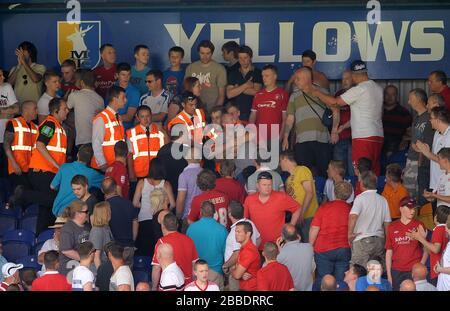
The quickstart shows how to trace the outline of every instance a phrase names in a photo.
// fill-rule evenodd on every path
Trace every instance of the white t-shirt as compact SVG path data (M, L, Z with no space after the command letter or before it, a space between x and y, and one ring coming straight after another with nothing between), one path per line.
M38 252L38 256L42 254L52 250L59 251L59 248L57 242L53 238L46 241L45 241L42 247ZM45 266L46 265L42 265L41 272L43 273L46 271Z
M360 83L358 85L351 88L341 95L342 100L350 106L351 112L351 126L352 138L362 138L374 136L383 137L382 112L383 114L383 90L377 83L372 80L368 80Z
M207 285L205 289L201 289L197 284L196 281L194 281L190 283L185 287L184 291L220 291L220 290L217 284L213 282L209 281L207 281Z
M49 115L49 103L52 98L53 100L53 97L52 97L46 93L44 93L40 98L38 102L37 101L38 114L41 115L45 115L45 116Z
M147 179L148 178L145 178L141 196L141 205L140 210L138 216L138 220L139 222L153 219L153 209L151 205L150 197L151 193L154 189L164 189L164 185L165 181L163 180L157 185L155 186L149 183Z
M16 96L12 87L9 83L3 83L0 87L0 108L5 108L11 106L17 102L17 100ZM4 139L4 135L6 124L8 120L9 119L1 119L0 117L0 143L3 143Z
M111 276L110 281L110 291L118 291L118 287L121 285L130 285L131 287L131 291L134 291L134 279L131 271L129 267L130 266L125 265L120 267L119 267L115 273Z
M83 286L90 282L91 282L93 287L95 287L95 279L94 275L90 269L84 266L80 265L73 270L72 279L72 290L75 291L83 291Z
M162 271L160 279L159 288L160 291L183 291L185 283L184 273L174 261L173 263L169 265Z
M450 173L446 174L444 174L446 173L442 174L438 184L437 190L437 194L443 196L450 196ZM450 207L450 203L447 203L443 201L439 200L437 200L437 206L442 205L444 205Z
M323 193L325 197L326 197L328 201L332 201L335 200L334 187L334 181L331 179L327 179L325 185ZM346 202L350 204L354 201L354 192L352 187L352 192L350 196L347 200Z
M139 106L144 105L145 105L151 108L152 114L157 114L162 112L167 113L168 111L168 106L171 100L171 94L165 90L163 90L158 96L154 96L150 93L145 94L141 97Z
M442 148L446 147L450 147L450 126L443 132L445 133L441 134L437 131L435 132L432 145L431 150L433 154L437 154ZM440 177L445 173L440 167L438 163L430 160L430 188L434 190L437 189Z
M360 235L357 235L354 241L360 240L364 238L373 236L384 237L384 222L391 222L391 218L387 201L383 196L377 194L377 190L366 190L355 198L353 206L349 214L359 215L354 228L354 233Z
M248 221L252 226L253 228L252 241L256 246L256 241L260 236L260 234L254 223L250 220L244 218L239 220L234 224L230 227L230 231L227 237L225 250L224 257L225 263L231 257L234 251L238 251L241 247L241 244L236 241L235 234L236 226L239 222Z
M438 280L437 287L438 291L450 291L450 274L440 273L438 275ZM445 268L449 268L450 266L450 243L448 243L446 248L441 259L441 266Z

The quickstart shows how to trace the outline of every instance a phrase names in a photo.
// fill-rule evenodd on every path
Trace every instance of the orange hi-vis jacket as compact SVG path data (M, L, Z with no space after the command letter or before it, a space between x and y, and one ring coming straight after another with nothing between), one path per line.
M197 108L193 116L195 122L192 122L191 117L183 110L174 118L169 122L168 126L169 134L174 125L180 124L185 126L189 132L189 139L194 139L198 143L202 143L203 134L203 130L206 125L206 119L203 111Z
M156 124L151 124L149 130L149 134L147 137L146 129L139 124L133 128L127 130L127 136L130 142L131 142L132 150L129 151L132 153L134 172L135 170L136 177L147 177L149 172L150 165L150 161L157 156L159 150L164 144L164 134L158 128Z
M54 116L50 115L39 125L39 131L44 123L48 121L55 123L55 130L53 135L46 147L50 155L60 167L66 160L67 138L66 133L64 129L57 119ZM31 159L29 167L30 169L39 170L46 172L51 172L56 174L59 170L55 166L46 160L36 147L36 144L35 144L32 151Z
M104 138L102 144L103 155L105 159L108 166L112 164L115 159L114 148L115 144L119 141L125 141L125 132L124 128L120 119L116 118L116 116L110 109L106 108L95 117L93 121L94 123L99 118L103 119L104 127ZM94 155L91 161L91 168L99 168Z
M38 134L38 127L33 123L28 124L24 118L21 116L10 120L14 129L14 138L11 144L11 149L15 160L19 166L22 172L28 172L31 158L32 150L37 138ZM8 159L8 174L14 173L14 171L11 160Z

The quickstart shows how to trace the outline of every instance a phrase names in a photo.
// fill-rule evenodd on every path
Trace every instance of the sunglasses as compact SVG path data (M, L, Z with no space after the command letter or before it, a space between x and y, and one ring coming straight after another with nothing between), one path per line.
M28 84L27 75L23 75L22 78L24 79L23 84L26 85Z

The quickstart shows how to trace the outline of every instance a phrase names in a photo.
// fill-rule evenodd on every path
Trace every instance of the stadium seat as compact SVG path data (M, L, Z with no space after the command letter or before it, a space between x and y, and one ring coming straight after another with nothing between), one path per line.
M316 176L314 180L315 183L316 195L320 205L322 200L324 188L325 186L326 180L325 178L320 176Z
M140 270L151 271L152 267L151 264L152 258L147 256L135 256L134 259L133 266L133 270Z
M357 187L356 186L357 180L357 176L348 176L344 177L344 180L352 182L351 183L353 188Z
M384 175L382 176L378 176L377 181L377 191L380 195L383 192L386 181L386 177Z
M54 230L55 229L49 229L40 233L36 240L36 244L34 248L34 252L37 257L39 251L42 247L44 243L48 240L53 238Z
M2 237L6 232L17 229L17 220L15 216L11 215L1 215L0 213L0 237Z
M6 232L3 236L2 240L3 246L3 256L9 261L15 262L18 259L30 255L32 248L34 244L35 237L34 232L20 229Z
M37 204L31 204L26 207L24 213L23 212L23 217L32 216L37 216L39 211L39 205Z
M15 217L16 219L20 219L22 211L20 207L18 206L15 208L6 208L6 204L3 202L1 202L0 205L0 215L6 215Z
M408 149L404 149L406 150L399 151L393 154L387 159L386 164L397 163L402 167L403 170L404 166L405 168L408 151Z
M28 268L33 269L37 271L41 270L41 265L38 263L37 258L37 257L33 255L29 255L31 256L22 257L16 260L16 263L19 264L23 264L24 268Z
M20 220L19 224L19 228L31 231L35 233L36 231L37 215L33 215L31 216L25 216Z
M136 286L139 282L145 282L150 283L150 273L146 272L148 271L140 270L133 270L134 285Z

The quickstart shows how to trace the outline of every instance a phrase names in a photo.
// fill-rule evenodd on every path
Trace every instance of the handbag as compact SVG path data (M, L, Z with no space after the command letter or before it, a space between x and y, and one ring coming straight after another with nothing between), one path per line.
M333 113L331 109L318 103L318 102L313 99L308 95L303 92L302 93L305 100L309 106L321 121L322 125L326 127L330 133L332 131L333 121ZM324 111L321 117L319 114L313 107L310 103L308 99L308 98L324 110Z

